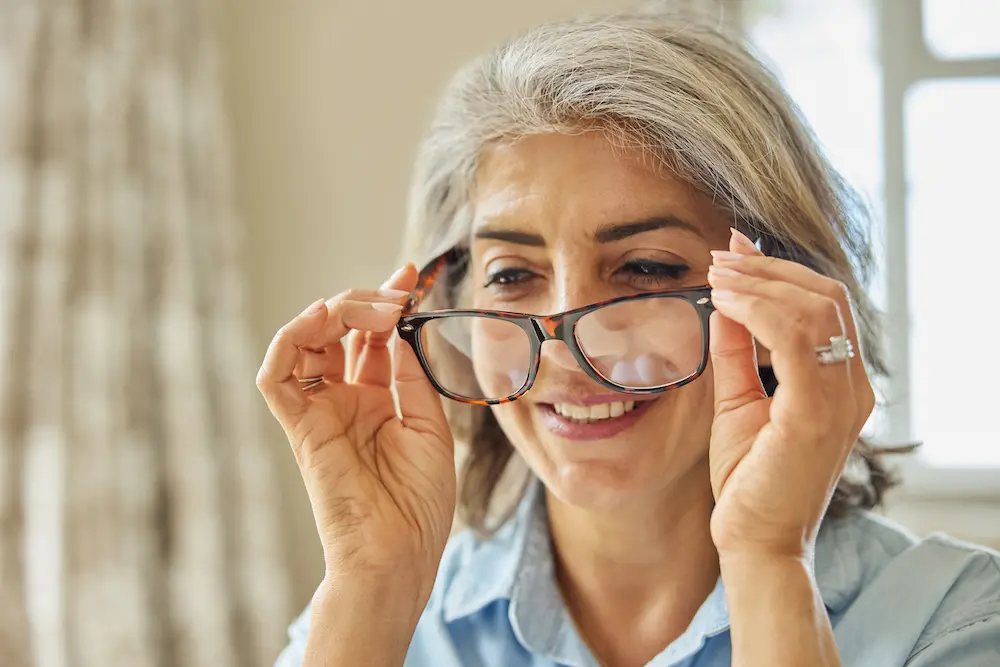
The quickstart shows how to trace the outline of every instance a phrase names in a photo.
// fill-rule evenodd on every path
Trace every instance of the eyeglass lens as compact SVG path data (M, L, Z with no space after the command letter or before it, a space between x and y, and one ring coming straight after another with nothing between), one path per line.
M693 305L681 298L666 296L626 301L603 307L585 315L577 323L575 330L576 341L590 365L605 380L627 389L653 389L678 383L696 373L702 361L703 336L701 318ZM476 400L498 400L512 395L524 388L532 362L531 335L515 323L494 317L471 315L443 317L426 322L420 332L422 350L432 376L441 387L456 396ZM568 356L565 350L549 353L551 349L564 343L552 340L542 345L542 374L550 355Z

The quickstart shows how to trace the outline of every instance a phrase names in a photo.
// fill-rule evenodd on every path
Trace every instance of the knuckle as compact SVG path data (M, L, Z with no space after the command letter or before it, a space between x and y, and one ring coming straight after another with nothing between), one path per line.
M818 273L816 281L819 294L839 301L847 296L848 292L847 285L835 278Z
M839 332L843 325L843 320L840 306L835 299L821 296L817 298L816 309L816 317L817 325L822 327L822 331L816 332L821 336L826 337L830 336L829 332L833 327Z
M766 315L766 305L763 299L753 294L745 294L747 313L754 318L758 318Z
M850 288L842 281L831 278L826 278L827 284L825 292L830 298L834 299L840 303L850 303L851 297Z
M816 328L815 319L808 312L798 309L794 309L789 313L786 325L786 334L789 339L800 345L809 345L815 336L814 331Z
M276 332L272 340L272 345L280 345L288 339L289 335L290 325L286 324L279 328Z
M778 268L780 265L781 259L771 256L760 256L759 259L761 265L764 269L769 271Z
M825 316L830 317L839 318L841 311L839 303L836 299L829 297L819 297L818 307Z
M348 304L359 301L365 301L371 298L371 291L358 288L351 288L341 292L327 300L328 307L334 310L342 310Z
M346 301L357 300L362 297L366 296L371 292L358 288L352 288L340 293L334 297L330 301L342 302Z
M843 282L832 278L824 278L827 282L823 292L826 296L834 301L837 305L842 316L848 316L851 312L852 301L853 303L850 287Z

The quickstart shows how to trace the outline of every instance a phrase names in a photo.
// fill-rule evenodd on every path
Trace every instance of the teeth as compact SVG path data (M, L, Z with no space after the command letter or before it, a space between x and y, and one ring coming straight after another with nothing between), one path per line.
M601 404L590 406L584 406L562 403L554 404L554 410L559 414L577 421L590 422L619 417L635 408L635 401L626 401Z

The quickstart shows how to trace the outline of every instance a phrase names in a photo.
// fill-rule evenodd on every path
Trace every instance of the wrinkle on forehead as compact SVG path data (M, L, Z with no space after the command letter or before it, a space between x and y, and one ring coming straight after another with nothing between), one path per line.
M724 231L720 239L728 238L728 224L725 216L691 185L654 167L640 151L623 149L612 144L601 131L591 131L574 135L547 134L524 137L515 142L496 144L484 151L477 171L473 194L474 219L472 233L486 225L534 232L547 236L588 233L599 226L666 215L674 215L705 227L705 236L711 238Z

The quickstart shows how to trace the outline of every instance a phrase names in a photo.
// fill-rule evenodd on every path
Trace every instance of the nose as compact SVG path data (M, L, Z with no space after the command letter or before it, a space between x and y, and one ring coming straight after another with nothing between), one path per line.
M558 281L557 291L553 294L555 307L552 312L566 312L599 301L603 296L601 286L589 280L579 280L578 275L583 271L574 271L570 274L577 277L567 279L568 276ZM542 382L554 377L562 381L559 376L567 373L585 373L566 343L558 339L550 338L542 343L538 382ZM547 331L551 337L556 331Z
M580 367L578 363L567 346L563 341L555 339L551 339L544 342L541 347L541 356L542 362L540 371L544 372L545 366L554 366L564 370L575 371L581 371Z

